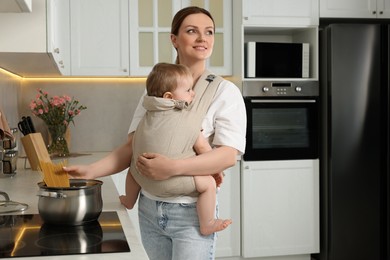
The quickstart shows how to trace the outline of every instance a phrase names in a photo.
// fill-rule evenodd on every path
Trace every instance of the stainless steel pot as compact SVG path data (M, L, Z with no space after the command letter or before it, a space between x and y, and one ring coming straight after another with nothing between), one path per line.
M56 225L81 225L85 223L97 220L101 213L103 204L101 193L101 186L104 182L97 180L71 179L70 182L70 187L65 188L49 187L43 182L38 183L39 188L38 197L39 195L38 206L38 210L41 217L45 223Z

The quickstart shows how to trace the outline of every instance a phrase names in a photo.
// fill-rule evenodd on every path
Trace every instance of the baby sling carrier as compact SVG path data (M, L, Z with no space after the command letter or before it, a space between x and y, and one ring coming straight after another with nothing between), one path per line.
M158 106L162 111L157 112L155 117L154 112L149 110L145 105L145 99L143 104L150 114L145 115L141 121L134 135L133 142L133 152L135 152L133 158L137 158L140 153L147 152L154 152L162 154L172 159L186 158L196 155L193 149L194 144L200 133L202 122L213 99L220 83L223 79L206 71L199 79L195 86L195 97L192 103L187 106L182 107L182 103L179 104L175 103L175 109L171 106L164 111L159 104ZM158 181L150 179L140 174L135 167L135 161L131 162L131 172L134 178L144 191L152 195L159 197L175 197L185 195L195 197L199 195L196 189L194 180L192 176L178 176L172 177L166 180ZM159 100L163 106L165 102L172 104L172 100L151 97L154 103L153 99ZM138 145L140 149L136 149Z

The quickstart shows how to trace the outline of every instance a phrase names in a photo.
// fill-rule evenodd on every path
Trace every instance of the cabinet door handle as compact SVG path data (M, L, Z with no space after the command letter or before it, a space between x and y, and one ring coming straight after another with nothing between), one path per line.
M375 15L376 13L376 11L371 12Z
M379 14L382 15L383 15L383 11L380 11Z
M55 53L59 54L60 51L59 48L55 48L54 51Z

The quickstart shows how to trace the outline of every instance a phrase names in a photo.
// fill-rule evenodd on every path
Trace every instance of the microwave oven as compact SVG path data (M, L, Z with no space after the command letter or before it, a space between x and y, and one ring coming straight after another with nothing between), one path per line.
M248 78L309 78L309 44L305 43L257 42L247 42L245 45L245 76Z

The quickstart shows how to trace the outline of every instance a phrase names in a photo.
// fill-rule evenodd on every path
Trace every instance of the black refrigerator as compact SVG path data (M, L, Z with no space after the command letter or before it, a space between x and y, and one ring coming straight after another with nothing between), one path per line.
M320 163L321 167L320 205L321 239L320 253L314 256L315 259L328 260L390 260L389 245L389 165L390 159L389 146L389 27L385 23L368 21L369 22L355 21L320 22L320 72L322 139Z

